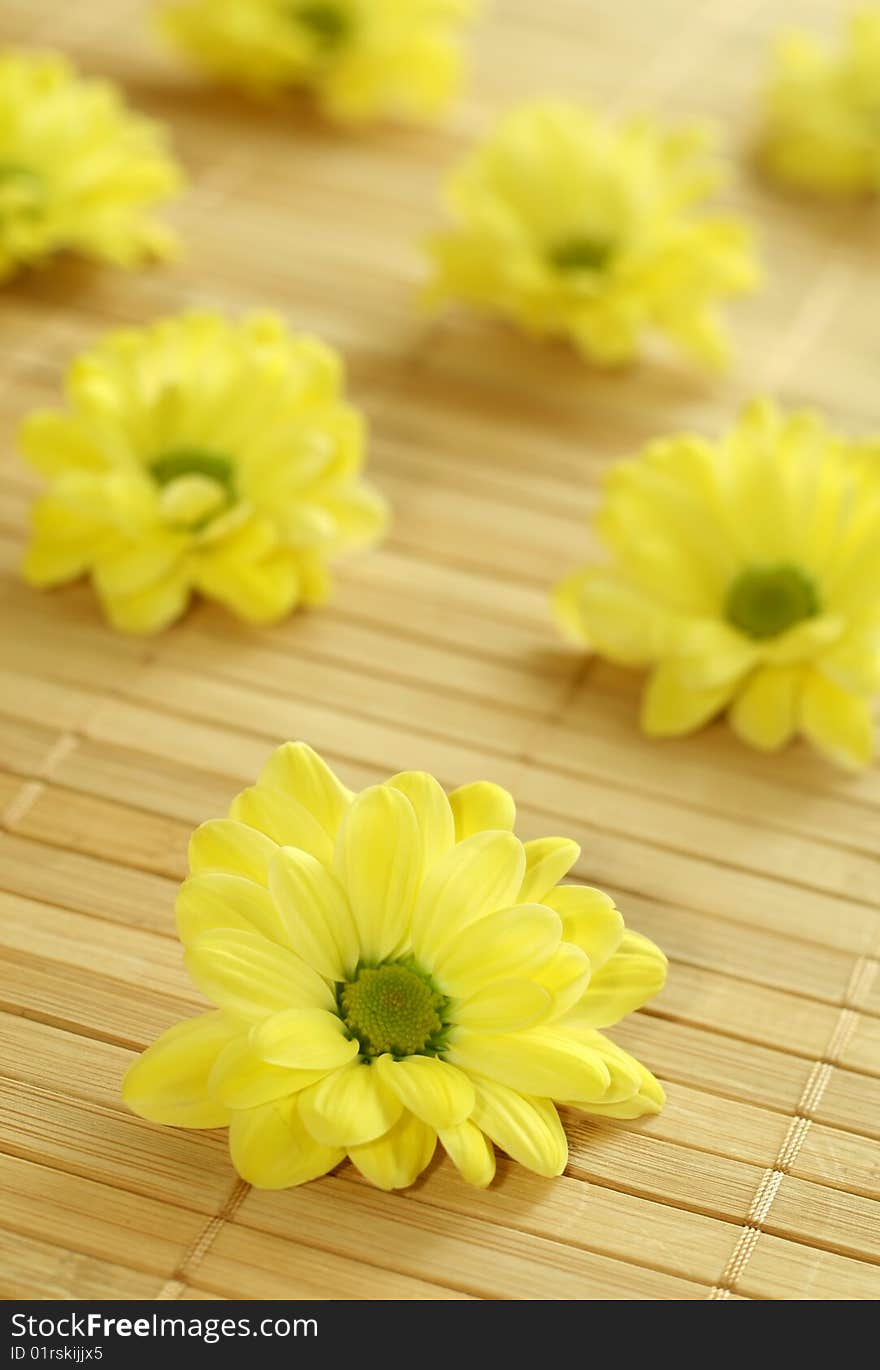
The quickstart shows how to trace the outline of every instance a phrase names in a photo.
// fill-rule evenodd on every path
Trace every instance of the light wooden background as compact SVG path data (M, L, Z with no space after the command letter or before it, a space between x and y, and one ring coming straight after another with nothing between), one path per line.
M565 652L547 621L546 587L589 551L585 523L604 464L681 425L717 432L755 389L822 406L849 431L878 429L876 214L782 201L742 171L731 198L759 220L768 277L763 293L734 311L738 360L728 378L709 382L664 358L610 377L495 327L456 318L428 326L415 313L420 238L436 222L436 179L495 110L538 92L590 97L609 108L656 107L672 116L706 113L725 121L735 153L747 146L754 88L768 36L786 20L828 25L844 8L824 0L498 0L478 35L471 92L443 130L340 135L310 119L207 92L143 34L143 0L6 0L0 15L3 41L62 46L89 71L115 76L139 106L171 122L193 184L172 215L191 247L188 262L131 276L66 262L0 293L0 546L5 637L2 671L3 918L0 1287L6 1296L462 1298L866 1298L880 1295L880 978L877 972L880 774L846 777L798 747L777 760L748 752L719 727L679 744L651 744L636 733L636 678ZM668 1082L669 1106L659 1118L635 1125L596 1125L567 1116L572 1156L565 1178L546 1182L504 1162L490 1192L468 1189L444 1162L406 1195L386 1196L361 1183L350 1168L296 1192L256 1194L234 1180L222 1136L159 1130L127 1115L118 1102L119 1079L132 1054L197 1004L173 933L172 906L190 828L222 810L277 742L291 736L309 740L356 786L408 766L431 769L448 785L492 777L517 793L523 833L568 832L584 844L578 874L613 891L630 923L658 940L672 956L668 991L614 1034ZM16 578L32 481L14 457L14 425L29 407L55 403L66 362L110 325L142 321L192 303L238 311L269 304L346 352L353 395L373 420L372 473L396 506L396 527L385 548L343 570L333 607L259 633L204 605L157 641L129 641L106 630L85 587L40 596Z

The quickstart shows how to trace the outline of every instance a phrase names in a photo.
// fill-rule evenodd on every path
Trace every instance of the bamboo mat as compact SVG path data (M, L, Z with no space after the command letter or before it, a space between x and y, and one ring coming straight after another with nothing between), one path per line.
M142 34L143 0L5 0L2 41L63 47L86 69L118 78L137 105L170 122L193 184L171 215L191 248L187 262L131 275L64 262L0 293L0 551L5 642L0 679L0 799L4 805L0 1290L6 1297L264 1297L581 1299L870 1298L880 1294L880 1004L878 890L880 774L841 775L800 747L766 760L715 727L683 743L651 744L636 733L636 678L565 652L547 620L546 587L588 553L585 525L603 465L667 430L720 431L754 389L821 406L849 432L878 430L876 214L783 201L742 171L729 199L758 220L768 276L763 292L734 311L737 360L729 376L710 382L663 358L611 376L493 326L457 318L427 325L412 307L421 269L418 241L436 222L436 178L495 110L540 91L591 98L613 109L655 107L672 116L706 113L727 123L735 152L748 145L754 85L770 33L787 21L827 27L843 9L824 0L497 0L478 34L471 91L442 130L340 135L314 121L206 91ZM669 989L613 1034L665 1079L670 1104L659 1118L618 1126L566 1116L572 1156L565 1177L547 1182L503 1161L491 1191L471 1191L441 1162L410 1193L386 1196L360 1182L350 1167L298 1191L259 1194L234 1179L221 1135L158 1130L126 1114L117 1099L121 1074L135 1051L198 1004L173 934L172 905L190 828L223 808L280 739L306 738L355 786L404 768L430 768L448 785L491 777L517 794L524 837L557 830L583 842L579 875L612 891L629 921L671 954ZM193 303L237 311L269 304L346 352L353 396L372 419L372 475L395 504L396 526L385 547L343 569L333 606L267 631L248 630L205 604L160 639L133 642L108 631L84 587L41 596L16 579L31 480L13 456L15 424L28 408L55 403L67 360L112 324L144 321Z

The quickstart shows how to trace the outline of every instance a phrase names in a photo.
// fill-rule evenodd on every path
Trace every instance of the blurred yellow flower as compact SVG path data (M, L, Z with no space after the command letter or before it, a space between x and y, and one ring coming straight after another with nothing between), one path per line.
M459 32L474 10L474 0L176 0L162 10L164 30L200 65L222 80L263 95L298 86L311 91L326 114L338 120L357 122L385 116L411 118L432 117L448 103L458 87L462 62Z
M172 1027L132 1065L124 1081L123 1099L136 1113L157 1123L196 1128L229 1126L232 1161L243 1178L260 1187L281 1188L322 1176L347 1155L367 1178L384 1190L409 1186L431 1160L438 1139L467 1182L487 1186L495 1172L493 1143L542 1176L559 1175L567 1163L567 1142L553 1099L600 1116L631 1118L660 1111L664 1092L647 1070L599 1032L645 1002L664 985L666 958L649 940L627 930L611 899L592 887L560 883L580 853L576 842L554 837L523 843L512 832L516 810L511 796L494 784L477 781L447 794L429 774L409 771L353 796L309 747L289 742L271 756L256 785L234 799L228 818L202 824L190 841L190 874L177 899L177 918L189 973L217 1010Z
M58 251L69 250L129 267L149 255L164 255L175 245L172 233L148 216L151 208L172 196L183 180L179 169L167 152L164 134L158 125L128 112L118 91L107 82L80 79L64 58L54 54L0 51L0 281Z
M649 735L687 734L725 710L737 735L755 747L774 751L800 732L829 756L851 766L867 763L872 753L872 696L880 687L880 452L877 444L846 442L811 413L783 414L759 400L747 408L731 432L715 444L687 434L660 440L610 471L595 525L610 561L575 572L554 590L554 608L563 632L616 662L649 668L641 724Z
M874 6L853 16L838 51L828 49L813 35L795 32L780 38L775 60L764 98L764 123L760 153L768 173L791 186L833 195L880 191L880 7Z
M211 314L191 313L142 328L112 333L72 364L67 380L67 410L32 413L21 429L21 442L28 461L50 478L50 487L33 508L33 537L24 562L24 577L35 586L52 586L89 574L110 622L124 631L153 633L179 617L195 590L257 624L277 620L299 603L317 603L328 593L327 559L380 538L387 521L384 501L360 481L364 443L362 417L342 399L341 365L335 353L312 337L291 335L273 315L255 315L237 324Z
M458 299L515 323L537 336L568 338L585 357L602 364L618 364L634 357L645 331L659 330L696 358L716 365L725 359L725 340L715 309L718 299L753 288L757 277L750 232L738 219L702 215L699 204L721 180L722 167L711 155L706 133L694 127L665 133L647 119L631 119L615 127L579 106L549 102L517 108L469 155L448 182L447 197L453 224L428 243L435 270L428 298L434 302Z

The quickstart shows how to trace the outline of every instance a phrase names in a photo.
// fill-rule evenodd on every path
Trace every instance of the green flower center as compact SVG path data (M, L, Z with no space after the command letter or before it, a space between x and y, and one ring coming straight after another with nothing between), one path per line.
M149 469L155 481L161 486L165 486L182 476L199 475L213 480L233 493L233 467L229 458L203 449L188 448L172 450L152 462Z
M196 448L171 450L149 464L149 472L160 489L159 506L161 515L169 524L195 531L203 527L235 502L236 496L233 465L230 459L220 454Z
M308 29L317 43L325 49L333 49L339 47L349 35L351 28L351 19L338 5L331 3L321 3L321 0L294 5L293 18L304 27Z
M614 251L613 244L606 240L587 236L579 236L563 241L551 250L549 259L553 267L562 272L589 271L602 271L609 263Z
M795 566L780 564L773 566L749 568L736 578L727 591L724 608L727 621L751 638L760 639L776 637L801 621L816 616L820 607L816 589L811 579Z
M353 980L337 988L339 1009L347 1028L359 1043L363 1055L376 1056L389 1052L396 1056L419 1054L436 1055L442 1048L442 1036L445 1024L443 1014L448 1002L431 984L426 976L411 965L398 962L374 968L361 968Z
M16 163L0 161L0 218L22 215L35 216L42 209L45 199L45 183L42 177L27 167Z

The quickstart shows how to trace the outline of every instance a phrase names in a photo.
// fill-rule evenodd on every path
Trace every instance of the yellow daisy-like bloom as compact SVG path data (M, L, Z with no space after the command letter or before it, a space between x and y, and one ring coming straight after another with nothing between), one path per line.
M473 0L183 0L163 10L164 28L189 55L216 77L261 95L299 86L312 92L325 113L338 120L356 122L384 116L421 118L435 115L447 104L457 88L462 64L459 31L474 9Z
M237 324L211 314L191 313L140 329L115 331L72 364L67 381L68 410L36 412L22 425L21 442L26 456L52 483L33 508L33 537L24 562L24 576L33 586L50 587L89 574L112 625L129 632L155 632L179 617L196 590L256 624L276 621L299 603L320 603L329 589L328 559L379 538L388 518L383 500L359 480L364 448L363 419L343 399L339 356L314 338L290 334L275 315L255 315Z
M59 55L0 51L0 281L58 251L69 250L129 267L149 255L165 255L174 246L174 235L148 215L151 208L169 198L181 186L181 171L167 153L164 133L156 124L127 112L119 92L107 82L81 79Z
M181 886L176 915L190 975L217 1010L172 1027L130 1067L122 1094L131 1109L154 1122L193 1128L229 1127L232 1161L243 1178L260 1187L282 1188L321 1176L348 1155L362 1174L384 1190L409 1186L430 1161L438 1140L467 1181L485 1187L495 1174L493 1142L539 1175L560 1175L567 1162L567 1144L554 1099L603 1117L632 1118L661 1109L664 1092L647 1070L600 1032L658 992L665 979L666 959L650 941L628 930L610 898L594 888L559 883L579 855L577 843L554 837L523 843L515 835L512 796L494 784L478 781L447 794L429 774L409 771L353 795L307 745L287 743L272 755L255 786L235 798L228 817L197 828L190 845L190 878Z
M775 751L800 731L822 751L845 764L866 764L872 753L872 696L880 687L880 464L876 444L846 442L811 413L783 414L759 400L747 408L729 435L715 443L685 434L659 440L609 473L595 528L610 557L608 564L579 570L556 587L553 606L565 633L619 663L651 669L641 711L644 731L657 736L689 733L725 710L737 735L755 747Z
M757 275L748 227L736 219L703 216L698 205L720 180L723 168L711 155L705 132L691 127L665 133L647 119L632 119L615 127L580 106L549 102L518 108L455 170L446 190L453 225L428 243L435 270L428 297L436 302L457 298L519 325L534 335L567 338L585 357L602 364L618 364L635 356L644 332L657 329L700 360L716 365L725 358L725 341L715 310L716 300L754 287Z
M790 186L832 195L880 191L880 8L875 6L853 16L839 51L828 50L813 34L792 33L779 40L775 62L764 97L764 125L760 155L769 173Z

